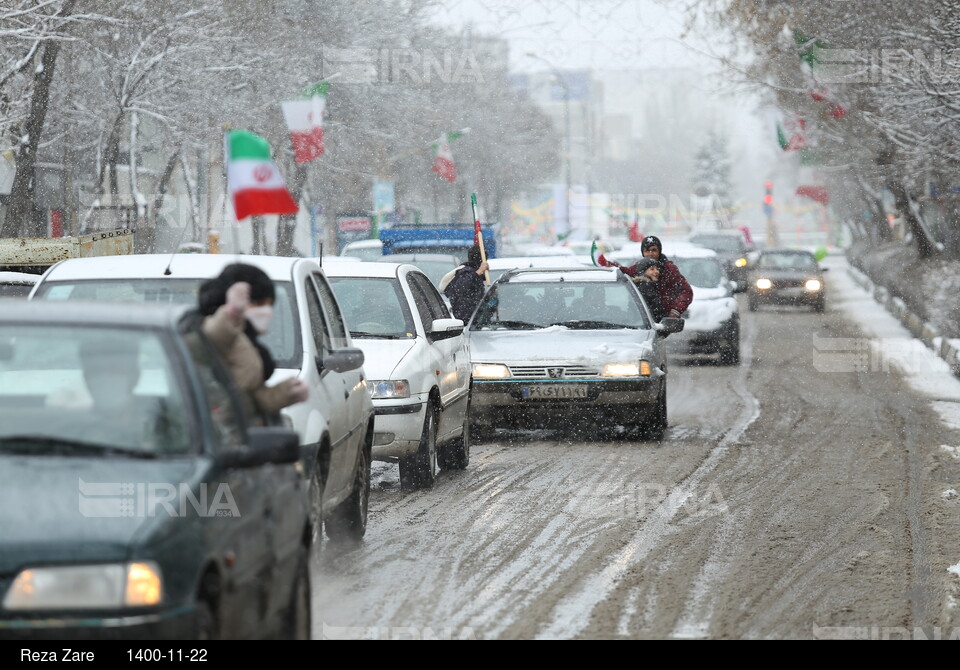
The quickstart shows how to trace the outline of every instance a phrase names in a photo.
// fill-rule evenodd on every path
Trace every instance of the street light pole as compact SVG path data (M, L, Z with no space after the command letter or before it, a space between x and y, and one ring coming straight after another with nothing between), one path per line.
M540 61L546 64L562 86L564 92L565 146L565 213L565 233L569 234L572 228L571 219L571 209L570 204L571 182L570 156L571 152L571 134L569 100L570 102L569 86L565 76L549 61L533 52L526 52L526 56Z

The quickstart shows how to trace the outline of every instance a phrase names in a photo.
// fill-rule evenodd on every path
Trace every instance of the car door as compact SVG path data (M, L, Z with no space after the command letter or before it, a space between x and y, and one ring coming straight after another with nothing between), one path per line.
M348 393L347 405L351 434L351 441L355 449L362 449L366 425L372 406L367 400L369 394L366 388L364 370L360 368L342 373ZM323 273L313 273L312 276L322 304L332 349L339 349L353 346L345 321L331 286Z
M312 360L312 370L315 374L314 388L320 394L321 404L326 410L326 416L330 437L330 465L326 484L324 488L324 505L337 502L345 495L344 488L352 485L352 476L356 453L351 440L351 425L348 407L349 391L345 375L323 367L322 361L332 350L332 342L321 300L311 273L306 273L297 280L302 290L309 321L309 365Z
M216 479L207 483L207 506L217 508L217 514L205 517L205 541L220 558L230 556L229 561L223 567L220 607L223 630L231 636L256 636L267 613L275 567L273 547L277 535L274 496L280 482L272 480L273 472L270 468L229 468L216 473ZM209 420L205 422L215 458L222 458L246 448L246 418L227 370L209 342L199 331L199 327L189 327L183 335L196 370Z
M428 331L433 320L453 318L438 291L425 275L420 272L408 272L406 279L418 311L420 312L429 345L428 349L432 367L435 372L443 408L438 433L441 438L459 430L462 426L466 407L466 396L469 390L469 355L463 333L435 340Z

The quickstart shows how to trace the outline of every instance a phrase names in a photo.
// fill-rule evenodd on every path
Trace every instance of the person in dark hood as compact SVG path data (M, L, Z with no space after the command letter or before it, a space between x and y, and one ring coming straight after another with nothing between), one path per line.
M308 389L305 383L296 378L287 379L271 387L265 386L276 367L270 352L258 341L259 336L267 332L272 319L275 294L273 282L261 269L249 264L235 263L225 267L219 276L203 283L199 289L198 304L200 313L204 316L203 329L227 364L239 389L248 394L255 414L272 416L285 407L308 399Z
M659 322L667 315L663 307L659 293L660 267L657 261L652 258L642 258L635 265L638 274L631 278L649 307L655 322Z
M454 318L467 322L482 299L486 291L485 274L488 269L488 264L483 261L479 245L475 245L469 250L467 262L453 271L452 277L441 280L441 290L450 301Z
M660 272L660 277L656 284L661 303L666 316L678 318L686 311L693 299L693 292L691 287L675 264L662 254L662 244L659 238L653 235L644 237L641 243L641 252L644 258L635 265L626 266L607 260L602 253L597 260L598 265L609 267L617 267L630 277L635 277L639 274L638 265L645 259L652 259L659 264Z

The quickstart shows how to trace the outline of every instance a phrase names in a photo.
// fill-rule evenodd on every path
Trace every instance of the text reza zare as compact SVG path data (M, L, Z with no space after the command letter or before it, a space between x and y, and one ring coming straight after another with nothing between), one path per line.
M80 661L94 661L94 653L91 651L75 651L68 648L62 648L62 653L58 655L58 651L33 651L21 648L21 661L59 661L63 662Z

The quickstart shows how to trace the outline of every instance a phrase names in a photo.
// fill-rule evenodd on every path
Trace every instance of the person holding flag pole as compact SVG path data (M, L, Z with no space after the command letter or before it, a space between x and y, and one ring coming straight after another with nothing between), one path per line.
M487 264L487 258L483 239L481 223L478 214L478 210L476 194L472 192L471 197L471 203L474 220L474 245L479 246L482 264ZM489 270L485 270L485 282L488 287L491 284Z
M475 234L474 245L470 248L466 263L447 274L439 284L440 291L449 299L453 316L467 323L482 300L490 283L489 271L479 218L477 214L476 198L475 194L471 197L475 220Z

